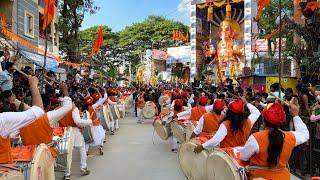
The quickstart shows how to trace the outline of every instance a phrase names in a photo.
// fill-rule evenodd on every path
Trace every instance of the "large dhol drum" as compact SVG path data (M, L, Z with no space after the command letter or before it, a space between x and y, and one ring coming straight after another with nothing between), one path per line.
M119 109L118 109L117 105L109 105L109 108L111 112L112 118L113 120L117 120L117 119L121 118L120 115Z
M125 107L127 109L129 109L133 107L133 97L131 94L129 97L128 95L124 101Z
M24 180L24 177L22 172L19 171L21 170L14 167L9 167L0 165L0 180Z
M155 129L155 130L159 137L163 140L167 140L172 134L171 127L170 128L170 123L167 123L167 118L169 118L170 112L161 112L159 116L154 121L153 125Z
M104 129L109 130L110 130L111 117L110 116L110 111L107 105L104 105L103 108L103 113L105 122L101 124L104 128Z
M25 180L53 180L55 179L54 168L54 159L51 154L46 144L41 144L35 148L35 146L25 146L12 148L12 157L15 162L16 162L15 166L19 168L23 174ZM13 174L17 174L18 173L10 173L14 176L18 176ZM2 178L0 174L0 179Z
M198 122L193 121L189 121L186 126L186 141L189 141L192 134L194 130L197 125Z
M188 120L177 120L171 123L171 128L173 136L180 142L182 143L186 141L186 128Z
M125 106L125 105L121 103L122 104L117 105L117 106L119 112L120 118L124 118L125 116L126 111Z
M143 115L146 119L150 119L157 115L158 111L156 106L154 102L150 101L147 101L144 108L143 109Z
M67 168L71 165L72 159L73 144L72 140L73 132L71 127L67 127L69 128L65 128L64 134L62 138L59 138L59 140L57 144L57 149L59 154L57 155L56 160L56 165L55 170L64 172L68 170L70 168Z
M92 143L94 141L93 136L92 130L92 126L87 126L82 128L81 127L81 132L83 136L85 143L88 144Z
M206 169L205 167L207 158L209 155L209 151L205 150L198 154L194 153L195 146L196 148L199 143L194 138L193 140L183 143L179 149L179 155L178 153L179 158L180 166L183 172L187 178L189 180L208 180L206 174ZM219 179L223 179L225 178L221 178Z
M171 98L167 95L161 95L158 101L159 101L159 104L162 109L166 104L166 102Z
M234 147L236 148L231 148L221 149L217 148L212 152L210 154L207 160L206 165L206 175L208 179L217 180L223 179L234 180L246 180L246 174L244 170L245 165L240 159L240 149L243 147Z

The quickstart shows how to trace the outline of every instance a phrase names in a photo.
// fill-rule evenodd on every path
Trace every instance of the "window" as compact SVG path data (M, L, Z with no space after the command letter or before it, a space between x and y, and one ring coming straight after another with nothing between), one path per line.
M25 35L31 38L34 38L34 15L28 12L25 12Z

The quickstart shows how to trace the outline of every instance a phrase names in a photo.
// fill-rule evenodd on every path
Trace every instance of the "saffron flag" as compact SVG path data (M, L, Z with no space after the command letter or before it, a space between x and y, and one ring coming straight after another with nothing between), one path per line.
M103 37L104 35L103 28L101 25L98 30L98 34L95 41L93 45L91 54L89 55L90 57L98 53L102 45L104 40Z
M316 9L320 9L319 8L317 1L310 1L312 2L308 2L304 10L305 11L311 10L313 13Z
M43 19L42 17L43 23L42 30L45 30L47 27L52 21L54 17L55 11L55 0L44 0L44 12Z
M257 21L259 21L260 18L263 10L266 6L270 4L270 0L258 0L258 8L257 13L255 19Z

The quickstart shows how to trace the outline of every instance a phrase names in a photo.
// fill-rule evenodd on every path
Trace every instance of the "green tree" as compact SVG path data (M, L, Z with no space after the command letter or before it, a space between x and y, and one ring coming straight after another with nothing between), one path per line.
M163 17L159 16L150 16L142 22L138 23L128 26L123 30L119 32L119 46L128 50L131 52L131 56L129 60L135 64L137 64L142 55L146 49L152 49L152 48L165 50L166 48L184 44L184 42L174 42L172 39L172 33L175 29L185 33L189 33L189 27L183 24L183 23L167 19Z
M84 19L84 15L87 13L94 14L99 8L94 5L94 0L59 0L58 3L59 14L60 16L59 18L58 29L61 34L60 43L60 51L62 52L62 56L72 62L79 62L81 59L79 51L80 49L80 45L79 30Z

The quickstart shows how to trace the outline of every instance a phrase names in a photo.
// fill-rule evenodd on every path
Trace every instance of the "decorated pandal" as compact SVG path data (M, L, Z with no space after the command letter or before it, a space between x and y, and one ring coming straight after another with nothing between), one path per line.
M215 64L212 70L217 73L217 76L221 82L228 78L236 79L239 74L240 75L242 67L244 66L244 54L243 37L244 35L242 25L235 17L239 17L242 16L238 14L232 15L232 12L240 12L238 11L232 11L232 5L228 2L222 1L218 2L211 3L206 3L203 5L198 5L199 8L204 8L208 7L208 20L210 24L210 31L209 40L203 43L203 49L205 57L213 59L209 65ZM223 21L214 21L214 17L219 18L217 14L218 13L214 13L212 8L214 7L218 8L225 5L225 14ZM212 28L213 25L219 28ZM237 3L242 1L232 2ZM218 36L215 35L218 34Z

